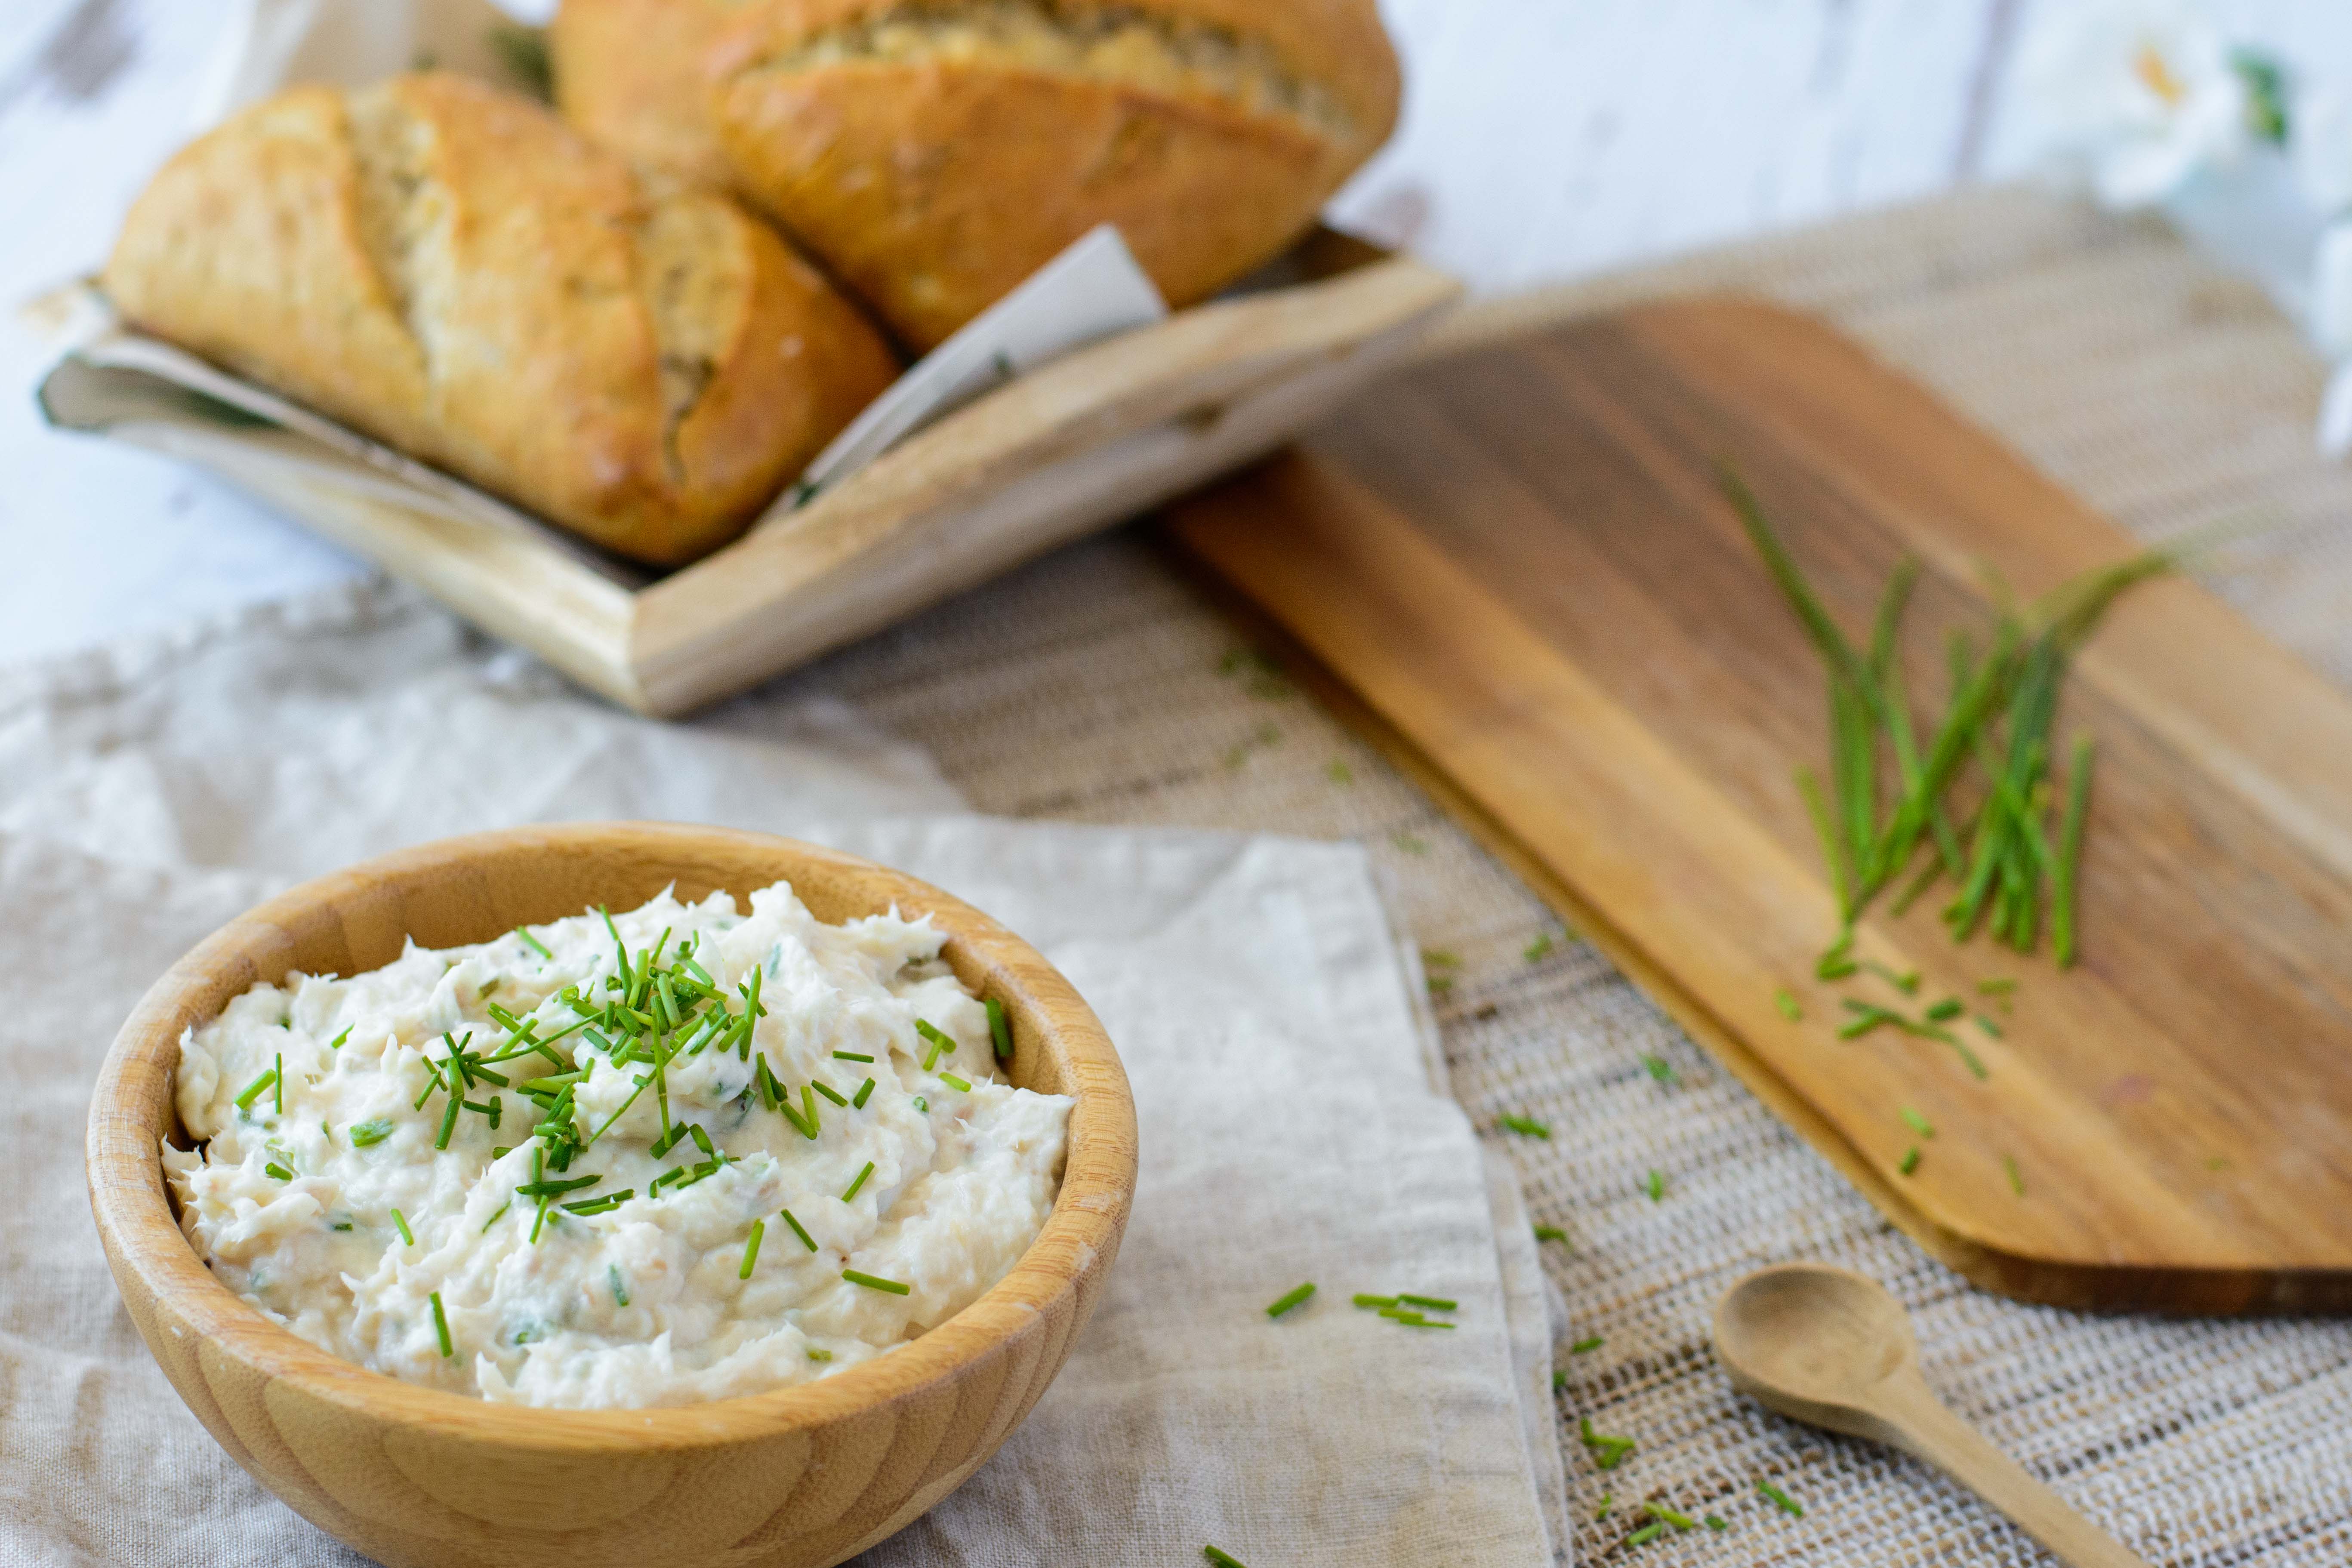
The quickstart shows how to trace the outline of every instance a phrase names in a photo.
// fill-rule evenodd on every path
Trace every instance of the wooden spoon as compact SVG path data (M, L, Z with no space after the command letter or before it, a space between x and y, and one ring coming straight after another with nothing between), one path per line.
M1747 1276L1727 1291L1716 1310L1714 1344L1736 1387L1775 1412L1811 1425L1893 1445L1946 1472L2011 1519L2071 1568L2151 1568L2082 1517L1946 1407L1928 1388L1918 1368L1916 1342L1904 1310L1881 1285L1864 1275L1822 1265L1799 1263L1765 1268Z

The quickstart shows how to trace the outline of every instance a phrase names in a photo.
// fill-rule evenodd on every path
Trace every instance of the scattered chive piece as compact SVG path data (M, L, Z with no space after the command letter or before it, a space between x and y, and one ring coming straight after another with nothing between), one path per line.
M928 1114L928 1102L926 1097L920 1096L915 1096L912 1101L917 1110L921 1113Z
M1548 1140L1551 1137L1551 1130L1548 1124L1528 1117L1513 1114L1504 1114L1498 1118L1499 1124L1507 1130L1521 1135Z
M349 1141L355 1147L368 1147L383 1142L395 1130L391 1119L378 1117L352 1126L346 1131Z
M1580 1440L1592 1455L1597 1468L1605 1471L1613 1470L1638 1446L1635 1439L1599 1433L1594 1429L1589 1417L1583 1417L1580 1424Z
M1398 1304L1444 1311L1457 1310L1458 1302L1451 1300L1400 1293L1396 1299Z
M989 996L984 1002L992 1041L995 1055L1001 1060L1010 1059L1013 1054L1014 1048L1010 1030L1008 1015L1000 1000Z
M274 1083L277 1074L275 1068L265 1070L236 1098L235 1102L240 1110L249 1109L255 1100Z
M274 1055L274 1065L272 1073L273 1084L274 1111L281 1116L284 1111L284 1076L281 1053Z
M1583 1354L1601 1348L1605 1342L1602 1336L1593 1335L1579 1341L1570 1347L1570 1354Z
M1965 1005L1958 997L1948 997L1933 1005L1926 1010L1925 1016L1931 1021L1939 1022L1948 1021L1959 1016L1965 1011Z
M829 1363L835 1359L833 1352L829 1350L813 1346L806 1349L807 1359L812 1362L822 1363Z
M954 1074L942 1072L939 1075L942 1082L958 1091L969 1091L971 1086L968 1081Z
M1204 1559L1217 1568L1246 1568L1240 1561L1215 1546L1204 1544L1202 1550Z
M1268 1318L1278 1318L1305 1302L1316 1292L1315 1283L1307 1282L1300 1285L1284 1295L1265 1309Z
M1652 1522L1637 1530L1626 1538L1626 1543L1629 1547L1644 1545L1656 1539L1663 1533L1665 1527L1663 1523Z
M525 927L519 925L513 930L521 942L539 953L543 958L551 960L553 955L550 950Z
M849 1103L847 1100L829 1086L818 1080L812 1080L812 1085L818 1092L838 1106L846 1107Z
M746 1248L739 1270L739 1279L749 1279L754 1268L761 1242L764 1229L764 1221L755 1218L751 1225Z
M857 1091L852 1096L850 1103L853 1109L861 1109L870 1097L877 1085L877 1080L870 1077L864 1080Z
M942 1054L953 1055L957 1048L956 1042L927 1021L919 1018L916 1023L917 1033L932 1047L924 1062L924 1070L932 1070L939 1056Z
M2004 1037L2003 1031L1991 1018L1982 1013L1975 1015L1974 1021L1990 1037L1997 1039Z
M833 1058L870 1064L876 1058L870 1055L836 1050L831 1053Z
M1569 1235L1563 1228L1554 1226L1538 1224L1533 1227L1535 1238L1539 1242L1556 1241L1564 1243L1570 1240Z
M608 1281L616 1305L625 1309L630 1304L625 1283L616 1265L608 1265Z
M911 1285L878 1278L853 1269L845 1269L840 1277L846 1281L867 1288L900 1296L911 1294Z
M1907 1149L1899 1164L1898 1169L1901 1174L1907 1175L1913 1174L1921 1161L1921 1151L1916 1144Z
M429 1299L441 1353L445 1359L455 1358L455 1350L439 1291L430 1293Z
M1654 1501L1643 1503L1644 1511L1654 1519L1664 1524L1670 1525L1678 1530L1687 1530L1695 1528L1696 1521L1668 1505Z
M1397 1303L1397 1298L1359 1293L1350 1298L1354 1306L1366 1309L1394 1307Z
M502 1205L484 1224L480 1228L480 1234L484 1234L510 1210L512 1201L510 1197L508 1202Z
M1663 1056L1646 1055L1643 1058L1644 1066L1653 1079L1661 1083L1673 1083L1678 1081L1672 1066Z
M1702 1521L1708 1530L1718 1532L1727 1531L1729 1528L1727 1522L1717 1515L1710 1513L1704 1516Z
M448 1104L435 1143L436 1150L446 1150L464 1103L454 1090L450 1095Z
M1769 1481L1760 1479L1756 1482L1759 1492L1782 1511L1793 1517L1804 1517L1805 1510L1783 1490Z
M1662 1172L1653 1169L1648 1172L1645 1185L1646 1193L1653 1202L1662 1201L1665 1187L1665 1179Z
M339 1050L346 1041L352 1031L352 1026L347 1026L329 1045L330 1050Z
M1555 1394L1564 1392L1568 1386L1569 1379L1567 1373L1559 1370L1555 1370L1552 1374L1552 1389Z
M1794 994L1785 987L1776 991L1773 1000L1775 1006L1787 1020L1793 1022L1801 1020L1802 1011Z
M294 1172L272 1160L265 1163L265 1171L267 1174L281 1182L290 1182L294 1177Z
M1922 1137L1931 1139L1936 1135L1935 1127L1920 1113L1908 1106L1900 1108L1899 1113L1903 1121Z
M1948 1042L1952 1045L1971 1074L1980 1081L1989 1079L1989 1071L1979 1058L1965 1044L1954 1037L1947 1037Z
M390 1210L390 1215L402 1240L404 1245L414 1245L414 1238L401 1211L396 1207Z
M1540 961L1553 950L1555 943L1551 932L1544 931L1538 933L1523 950L1523 961L1532 963Z
M817 1244L796 1218L791 1215L789 1209L782 1209L779 1215L803 1244L807 1250L813 1253L819 1250Z
M1874 960L1862 960L1861 967L1884 979L1907 995L1916 994L1922 978L1917 969L1900 973Z
M2014 993L2018 983L2012 978L1993 978L1979 982L1976 988L1979 994L1990 996L2006 996Z
M2094 744L2089 735L2078 736L2073 752L2066 812L2063 820L2056 868L2053 879L2052 928L2054 960L2061 969L2073 966L2075 957L2074 923L2077 883L2092 776Z
M2012 1155L2003 1154L2002 1161L2009 1184L2016 1195L2021 1198L2026 1193L2026 1186L2019 1164Z
M1605 1521L1609 1515L1613 1505L1613 1494L1605 1491L1601 1498L1594 1517L1595 1522Z
M874 1161L868 1161L843 1194L841 1201L847 1202L852 1200L874 1172L876 1166Z

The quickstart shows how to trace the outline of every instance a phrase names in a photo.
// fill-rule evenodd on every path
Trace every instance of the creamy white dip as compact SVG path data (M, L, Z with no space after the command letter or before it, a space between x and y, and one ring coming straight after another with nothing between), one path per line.
M401 1379L502 1401L565 1408L676 1405L800 1384L886 1352L949 1318L1004 1275L1042 1228L1059 1186L1070 1101L997 1082L990 1016L938 959L944 933L893 912L828 926L781 883L753 895L747 917L724 892L689 907L666 894L633 912L569 918L474 947L408 951L384 968L352 978L296 975L252 989L184 1038L175 1085L180 1119L199 1150L163 1152L188 1239L232 1290L320 1348ZM549 1047L518 1054L518 1027Z

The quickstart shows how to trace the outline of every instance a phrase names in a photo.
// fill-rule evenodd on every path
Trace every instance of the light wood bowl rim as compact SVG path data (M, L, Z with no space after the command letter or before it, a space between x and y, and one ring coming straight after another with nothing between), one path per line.
M139 1289L231 1360L264 1377L385 1424L453 1430L496 1449L581 1455L710 1447L821 1428L950 1382L1074 1295L1114 1258L1135 1188L1135 1111L1123 1068L1107 1034L1076 990L1032 947L987 915L916 878L846 853L778 836L689 825L631 822L520 827L446 838L388 854L297 886L228 921L172 966L142 998L109 1049L93 1092L85 1153L94 1218L122 1291ZM498 1403L403 1382L316 1348L234 1294L201 1261L175 1222L163 1186L159 1138L177 1124L169 1085L178 1055L179 1024L195 998L245 991L252 952L287 916L305 913L373 883L418 881L448 868L518 853L635 852L681 858L697 847L772 857L778 879L815 864L866 880L909 913L929 912L950 934L947 953L961 973L971 963L1049 1055L1060 1058L1075 1096L1063 1184L1044 1228L1006 1276L962 1310L910 1343L807 1384L701 1404L648 1409L553 1409Z

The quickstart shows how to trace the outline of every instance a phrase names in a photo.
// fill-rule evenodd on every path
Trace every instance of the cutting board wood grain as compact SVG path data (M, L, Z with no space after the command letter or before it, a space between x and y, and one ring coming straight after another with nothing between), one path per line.
M2133 590L2073 667L2053 741L2095 735L2099 755L2083 872L2080 962L2069 971L1979 937L1956 945L1937 917L1948 888L1893 917L1883 896L1859 927L1859 955L1926 977L1915 998L1870 975L1822 983L1813 970L1839 920L1792 771L1829 755L1822 669L1717 488L1727 460L1749 481L1833 614L1864 637L1882 585L1906 554L1924 563L1902 649L1913 704L1928 722L1944 703L1947 633L1990 626L1993 574L2024 596L2135 552L2137 542L1927 394L1816 321L1749 300L1701 300L1643 307L1427 363L1379 386L1279 460L1173 510L1178 546L1273 627L1310 675L1915 1238L1982 1286L2021 1298L2090 1308L2213 1313L2345 1309L2352 1295L2352 703L2193 583L2171 578ZM1918 1010L1952 994L1999 1026L1961 1027L1989 1074L1979 1080L1948 1045L1886 1031L1840 1040L1846 996ZM1990 979L2016 980L2011 1012L1977 992ZM1899 1114L1908 1106L1937 1127L1924 1141ZM1775 1005L1783 986L1801 1003L1794 1022Z

